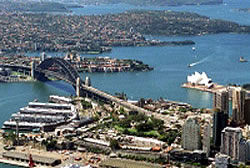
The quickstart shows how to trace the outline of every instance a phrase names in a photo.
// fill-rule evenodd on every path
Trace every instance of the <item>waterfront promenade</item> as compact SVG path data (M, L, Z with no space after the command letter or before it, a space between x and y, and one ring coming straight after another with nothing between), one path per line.
M193 85L190 83L185 83L180 87L191 89L195 89L200 91L214 93L220 90L223 90L227 88L226 86L221 85L214 83L212 88L209 88L203 85Z

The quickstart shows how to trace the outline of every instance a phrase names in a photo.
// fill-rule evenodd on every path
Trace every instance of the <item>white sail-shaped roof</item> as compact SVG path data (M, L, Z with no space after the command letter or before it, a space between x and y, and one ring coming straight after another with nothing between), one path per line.
M189 76L187 76L187 82L192 83L190 84L200 85L204 85L208 87L211 87L213 85L212 80L211 78L208 78L207 74L205 72L199 73L200 72L195 72L195 73Z

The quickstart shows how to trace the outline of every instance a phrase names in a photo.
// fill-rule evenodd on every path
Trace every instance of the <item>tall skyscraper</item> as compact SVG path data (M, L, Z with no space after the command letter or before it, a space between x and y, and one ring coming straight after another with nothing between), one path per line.
M221 143L221 133L224 128L228 125L228 114L223 113L225 112L220 112L219 110L215 110L214 112L213 119L213 143L216 147L220 147Z
M233 89L232 94L232 120L234 125L240 125L245 123L245 117L244 113L245 114L244 110L245 100L245 94L246 94L244 90L240 87L237 87Z
M213 108L215 109L219 109L220 111L226 113L224 114L228 114L229 112L229 94L227 90L220 90L222 91L215 92L213 98Z
M250 163L250 140L247 140L246 145L246 162Z
M250 125L250 99L246 99L245 102L244 107L244 111L245 123L249 125Z
M186 150L192 150L190 151L201 149L201 142L200 127L197 120L194 118L189 117L185 122L183 126L182 135L182 147Z
M206 123L204 127L203 140L203 151L206 152L207 157L209 157L210 153L210 148L211 142L210 144L211 130L211 126L209 121L208 123Z
M221 147L220 152L223 154L230 156L232 160L239 160L240 156L240 142L242 138L242 132L241 128L237 127L238 128L227 127L222 131L221 140Z

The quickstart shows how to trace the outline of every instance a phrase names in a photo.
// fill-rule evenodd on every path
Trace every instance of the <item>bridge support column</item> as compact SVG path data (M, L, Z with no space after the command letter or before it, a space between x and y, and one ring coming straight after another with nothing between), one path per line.
M80 97L80 77L78 77L76 81L76 96L79 97Z
M35 63L36 62L32 61L31 66L31 76L34 80L35 76Z

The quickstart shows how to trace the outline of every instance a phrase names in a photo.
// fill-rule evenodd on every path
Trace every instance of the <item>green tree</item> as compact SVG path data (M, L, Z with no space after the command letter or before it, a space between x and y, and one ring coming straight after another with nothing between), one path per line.
M110 139L110 146L112 150L120 149L120 147L119 142L115 139Z

